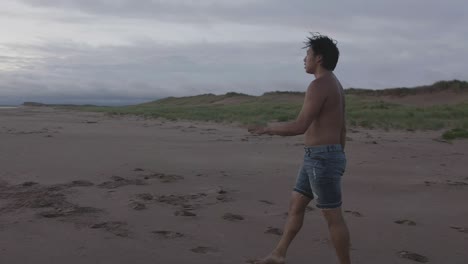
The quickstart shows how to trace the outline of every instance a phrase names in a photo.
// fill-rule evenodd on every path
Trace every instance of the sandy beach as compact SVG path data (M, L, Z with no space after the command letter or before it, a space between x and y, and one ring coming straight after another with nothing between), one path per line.
M102 114L59 110L47 107L22 107L0 110L0 263L16 264L85 263L169 263L238 264L267 255L279 239L285 220L290 196L303 155L303 137L252 136L242 127L211 123L180 121L175 122L127 116L110 117ZM353 262L363 264L433 263L440 264L468 264L468 175L466 171L468 140L459 140L449 143L439 140L441 131L422 132L369 130L353 128L349 130L346 150L348 165L343 181L343 207L351 233ZM291 247L287 263L337 263L324 219L312 200L303 228Z

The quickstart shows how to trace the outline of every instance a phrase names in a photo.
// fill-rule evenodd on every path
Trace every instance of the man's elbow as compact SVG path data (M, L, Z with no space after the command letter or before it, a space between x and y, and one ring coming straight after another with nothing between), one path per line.
M304 134L308 130L309 126L307 123L303 122L298 122L297 124L296 135L300 135Z

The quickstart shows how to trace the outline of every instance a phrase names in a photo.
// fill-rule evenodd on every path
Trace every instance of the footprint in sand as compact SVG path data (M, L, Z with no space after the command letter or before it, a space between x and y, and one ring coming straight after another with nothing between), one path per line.
M455 182L450 180L448 180L446 181L448 185L455 186L467 186L468 184L468 183L464 182L456 181Z
M102 210L94 207L79 206L68 201L65 194L58 192L65 188L77 186L88 186L90 182L78 181L74 181L70 183L47 186L40 185L39 183L29 181L18 185L10 186L6 184L4 185L0 185L0 198L6 199L7 203L0 208L0 213L11 212L22 208L39 209L50 209L47 211L42 211L35 214L39 217L50 218L61 218L60 221L71 221L77 224L79 224L84 221L84 216L96 216L97 212L101 214Z
M182 180L184 179L184 177L179 175L173 175L161 173L154 173L150 175L145 175L142 177L146 180L151 179L158 179L163 183L170 183Z
M56 184L51 186L47 188L47 190L52 191L58 191L75 187L89 187L94 185L94 183L88 181L82 180L76 180L69 183L61 184Z
M283 231L281 229L272 227L268 227L268 229L263 233L277 235L281 236L283 233Z
M363 217L363 215L359 212L357 211L345 210L345 213L349 213L356 217Z
M138 179L127 179L122 177L116 176L112 176L112 181L107 181L102 183L97 186L100 188L111 189L118 188L123 186L134 185L147 185L147 183L142 180Z
M270 205L274 205L274 203L267 200L259 200L259 202L266 203L264 204Z
M103 229L117 236L122 237L128 237L130 233L130 232L127 228L128 224L124 222L118 221L110 221L108 222L103 222L91 225L90 228L95 229Z
M222 189L220 190L214 190L207 193L201 193L186 195L158 195L153 197L152 200L159 203L163 203L171 205L177 207L176 215L181 216L194 216L193 210L199 209L205 206L209 206L221 203L233 200L227 196L227 191ZM152 198L148 195L147 200Z
M145 170L140 168L135 168L134 171L141 172L143 172Z
M132 209L139 211L147 209L146 205L143 203L135 201L133 201L130 203L130 207L132 207Z
M68 202L67 202L64 194L48 190L48 187L41 186L40 184L33 182L25 182L18 185L13 186L9 186L6 184L0 188L0 198L9 200L10 202L1 208L0 207L0 211L5 212L13 211L22 208L48 208L52 207L57 208L71 207L74 205Z
M196 214L190 211L186 210L181 210L177 211L173 214L176 216L184 216L191 217L196 216Z
M244 220L244 217L243 216L230 213L226 213L223 217L223 219L230 221L240 221Z
M221 189L217 191L216 201L217 200L223 202L230 202L234 200L234 199L228 196L229 192L226 190L222 188Z
M393 222L397 224L402 224L411 226L415 226L416 225L416 221L415 223L414 221L405 219L400 219L402 220L397 220Z
M220 138L221 139L217 139L213 141L220 142L232 142L233 140L232 139L228 139Z
M207 194L203 193L198 193L200 194L186 195L165 195L157 196L155 199L157 202L164 203L176 206L180 206L183 207L187 205L194 206L189 204L189 202L193 202L194 201L198 203L199 201L207 196Z
M89 181L83 180L76 180L74 181L70 182L72 183L65 184L65 186L74 187L87 187L92 186L95 184Z
M35 208L56 207L54 208L67 207L72 205L66 201L66 198L64 194L60 193L48 193L38 192L40 193L33 194L29 197L21 197L26 199L24 200L19 202L23 202L23 207Z
M216 199L219 201L224 202L228 202L232 201L232 199L226 196L228 195L224 194L220 194L218 195L217 195Z
M184 237L185 235L181 233L177 232L162 230L158 230L160 231L152 231L151 233L158 235L160 237L167 239L172 239Z
M192 252L200 254L204 254L215 253L219 252L219 250L215 248L199 246L200 247L192 248L191 250Z
M91 207L87 207L73 206L75 207L65 208L59 208L54 210L42 212L38 213L39 216L47 218L59 218L77 216L82 216L88 214L92 214L101 213L102 211L103 210Z
M463 233L468 233L468 228L465 228L454 226L449 227Z
M436 182L432 181L424 181L424 182L426 186L430 186L434 184L436 184Z
M146 201L150 201L154 199L154 196L152 194L148 193L140 193L142 194L137 194L136 197L142 200Z
M227 194L228 193L227 190L226 190L221 187L217 192L219 194Z
M25 187L29 187L34 185L38 185L38 183L36 182L28 181L21 184L21 186Z
M198 209L202 208L201 207L201 205L199 204L185 204L181 206L183 210L192 211Z
M422 263L425 263L429 261L428 258L419 254L407 251L402 251L398 252L398 254L401 258L405 258L411 260Z

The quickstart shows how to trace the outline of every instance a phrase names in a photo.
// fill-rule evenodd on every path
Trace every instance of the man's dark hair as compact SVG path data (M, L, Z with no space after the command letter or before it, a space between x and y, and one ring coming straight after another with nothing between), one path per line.
M330 38L319 33L311 33L313 37L307 37L307 39L304 43L307 45L303 48L309 48L309 46L313 50L315 55L322 55L323 58L322 63L322 67L328 70L333 71L337 64L339 56L339 51L336 45L337 41Z

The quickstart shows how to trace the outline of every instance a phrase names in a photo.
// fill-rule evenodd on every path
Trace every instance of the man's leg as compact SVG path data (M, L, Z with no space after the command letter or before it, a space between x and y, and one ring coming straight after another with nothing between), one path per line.
M290 203L287 220L285 225L283 234L277 246L273 252L269 256L262 260L255 262L257 264L277 264L284 263L287 251L288 248L294 238L301 228L303 224L305 210L311 199L297 192L293 192Z
M328 224L329 231L331 239L335 248L340 264L351 264L349 250L350 252L350 237L348 228L342 214L342 210L340 206L340 208L328 209L323 209L322 212Z

